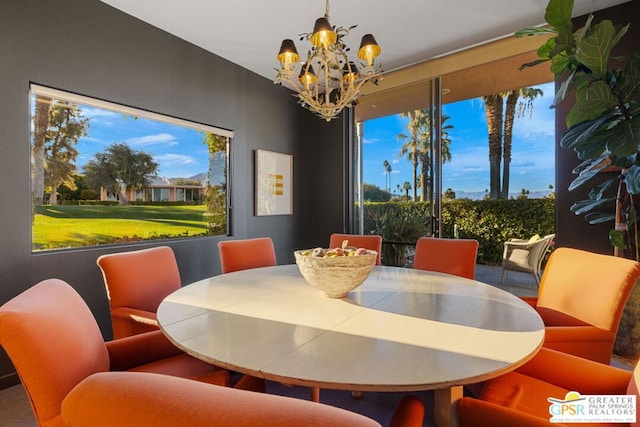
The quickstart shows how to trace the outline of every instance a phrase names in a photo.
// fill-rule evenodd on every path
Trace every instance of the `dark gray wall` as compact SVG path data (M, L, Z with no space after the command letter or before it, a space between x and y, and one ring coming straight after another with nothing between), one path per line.
M556 244L560 246L578 248L606 254L612 254L613 250L608 238L608 233L613 227L613 222L591 226L582 216L577 216L570 212L570 208L575 202L586 199L591 188L595 187L596 179L570 192L567 189L576 176L572 171L580 163L573 150L564 149L560 147L560 139L566 130L565 117L574 102L568 99L556 108L556 232ZM631 22L630 29L623 39L614 49L614 55L631 59L634 53L640 49L640 1L631 1L621 5L594 13L594 22L598 22L604 19L609 19L615 24L623 25ZM583 16L575 19L574 24L575 29L583 26L587 17ZM599 177L602 181L612 178L608 172Z
M331 232L343 230L344 188L344 118L327 123L299 107L290 92L268 80L122 13L96 0L43 1L39 0L0 0L0 177L4 189L0 193L0 304L41 280L52 277L61 278L75 287L92 309L106 338L111 336L108 303L96 261L101 254L144 247L149 245L99 247L88 249L31 254L30 146L29 86L32 82L233 130L231 165L233 238L269 236L274 239L279 264L293 262L292 250L326 243ZM290 216L258 217L253 215L253 161L255 148L294 154L294 214ZM219 273L217 237L169 241L176 254L184 284ZM6 355L0 350L0 388L17 381Z

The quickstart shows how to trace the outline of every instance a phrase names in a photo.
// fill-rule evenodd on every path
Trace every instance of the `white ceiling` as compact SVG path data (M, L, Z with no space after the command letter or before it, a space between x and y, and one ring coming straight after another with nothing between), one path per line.
M513 34L518 29L543 24L547 0L333 0L330 4L330 21L332 25L347 27L358 25L345 40L355 54L362 35L372 33L383 49L378 61L386 72L401 68L455 51ZM282 39L289 38L294 40L302 57L309 47L306 41L300 42L298 34L312 31L315 20L324 14L325 2L321 0L275 0L271 2L258 0L101 0L112 6L267 78L272 79L279 64L276 57ZM574 17L629 1L624 0L575 0Z

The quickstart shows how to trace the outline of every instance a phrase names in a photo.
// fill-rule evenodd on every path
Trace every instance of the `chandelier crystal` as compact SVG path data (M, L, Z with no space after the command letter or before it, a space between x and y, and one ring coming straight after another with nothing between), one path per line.
M382 77L379 65L374 65L374 59L382 52L373 35L369 34L363 36L357 56L361 61L359 68L354 61L350 61L346 52L350 50L342 40L356 25L348 29L341 27L332 27L329 22L329 0L326 0L325 15L316 20L313 32L300 34L300 40L308 40L312 45L304 62L300 63L300 57L292 40L288 39L283 40L277 58L281 65L274 82L288 87L296 92L300 104L324 118L327 122L334 118L346 107L353 106L360 94L361 87L369 80L377 84Z

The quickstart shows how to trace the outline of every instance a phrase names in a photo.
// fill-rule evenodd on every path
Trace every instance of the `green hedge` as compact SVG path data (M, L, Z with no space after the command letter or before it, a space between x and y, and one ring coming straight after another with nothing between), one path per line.
M457 237L475 239L479 241L478 264L499 265L502 259L503 243L510 238L528 238L535 234L543 235L555 233L555 198L541 198L539 199L478 200L459 199L442 201L442 237L454 238L454 226L457 226ZM381 233L384 240L414 242L413 236L405 239L395 231L392 235L385 235L386 228L381 225L381 217L396 218L400 217L409 218L429 230L430 204L425 202L365 202L364 234Z

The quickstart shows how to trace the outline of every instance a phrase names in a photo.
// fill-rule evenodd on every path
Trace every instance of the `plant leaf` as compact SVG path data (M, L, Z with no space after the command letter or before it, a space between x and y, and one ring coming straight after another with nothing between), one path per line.
M569 86L570 87L577 70L573 70L570 74L557 88L554 100L552 104L552 107L559 105L564 99L569 90Z
M597 224L614 221L615 219L615 214L613 213L601 212L591 212L584 215L585 219L592 225Z
M594 79L602 79L606 74L610 53L614 43L613 42L616 36L616 31L613 23L609 20L603 20L594 26L588 33L576 46L576 60L584 65L591 70Z
M591 160L584 162L573 170L574 173L578 173L578 177L572 181L568 188L569 192L580 186L606 168L610 165L609 157L605 157L597 159Z
M539 64L550 61L548 60L550 59L539 59L528 63L522 64L519 68L520 71L524 70L524 69L539 65Z
M592 188L589 194L589 198L593 200L599 200L603 198L604 192L610 188L615 183L617 183L620 178L617 176L610 179Z
M557 34L557 31L555 29L544 26L542 27L531 27L522 29L515 32L515 37L520 38L539 35L553 34Z
M572 19L572 13L574 4L574 0L550 0L546 8L545 15L545 20L559 32L566 31L571 31L573 27Z
M623 249L627 249L627 245L626 245L624 233L620 230L612 229L609 233L609 239L612 245L612 246Z
M637 52L632 59L627 65L619 86L619 91L621 99L625 103L629 102L636 97L640 88L640 52Z
M570 210L577 215L582 215L593 210L609 203L615 200L615 197L608 197L610 198L605 198L598 200L593 200L589 199L580 201L575 203L571 206Z
M618 120L614 126L608 129L607 148L609 152L621 157L629 156L639 151L640 149L638 145L640 141L640 115L635 115L629 120Z
M635 164L628 169L626 173L625 178L626 187L628 192L633 195L640 194L640 166Z
M591 139L592 136L603 127L609 118L606 115L592 120L584 121L569 128L561 138L561 147L569 149L574 149L581 159L597 157L603 155L606 150L606 142L599 146L596 145L600 142L600 138ZM586 153L592 153L588 157Z
M574 106L567 115L566 121L568 128L582 122L595 119L599 117L608 110L615 108L617 104L617 100L608 84L603 81L594 81L591 85L580 88L576 91L576 102Z
M628 31L630 24L627 24L619 29L615 35L612 41L612 47L616 45L620 40Z

